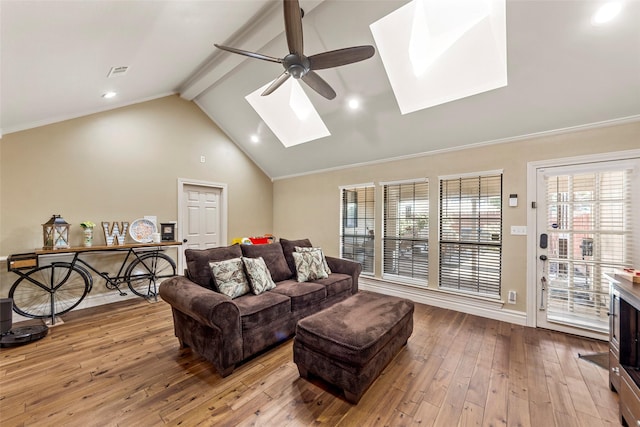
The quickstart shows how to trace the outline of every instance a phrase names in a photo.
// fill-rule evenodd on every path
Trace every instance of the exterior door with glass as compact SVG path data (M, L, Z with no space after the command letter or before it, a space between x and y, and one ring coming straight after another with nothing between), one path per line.
M587 336L604 337L608 332L609 291L608 283L603 277L603 273L613 273L615 269L629 266L632 262L633 232L633 210L639 213L638 204L638 175L640 161L636 160L616 161L537 169L537 200L536 221L538 245L537 254L537 326Z

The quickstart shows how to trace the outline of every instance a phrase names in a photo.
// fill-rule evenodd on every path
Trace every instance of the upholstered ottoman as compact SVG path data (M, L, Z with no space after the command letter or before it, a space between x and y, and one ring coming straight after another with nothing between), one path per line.
M345 300L315 314L300 320L297 325L294 343L294 361L297 365L301 377L306 378L312 374L342 389L347 401L356 404L368 388L407 341L413 330L413 318L414 306L411 301L395 297L366 292L359 292Z

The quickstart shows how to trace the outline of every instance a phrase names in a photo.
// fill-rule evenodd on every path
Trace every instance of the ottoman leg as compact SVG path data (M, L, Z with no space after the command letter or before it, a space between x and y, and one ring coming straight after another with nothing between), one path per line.
M308 371L306 367L305 367L300 364L297 365L300 377L307 379L308 377Z
M362 395L355 394L346 390L343 390L344 392L345 397L348 402L354 404L354 405L358 403Z

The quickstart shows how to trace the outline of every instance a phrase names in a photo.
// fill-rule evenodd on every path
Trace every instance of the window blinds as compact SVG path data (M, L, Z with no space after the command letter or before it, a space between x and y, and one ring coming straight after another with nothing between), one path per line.
M631 212L632 208L631 169L584 172L568 175L545 176L546 198L547 232L549 236L549 279L547 303L547 318L597 330L606 330L608 323L608 282L603 279L603 273L613 274L614 269L630 266L632 259L632 231Z
M428 271L429 203L429 193L428 182L424 181L418 182L411 182L383 185L384 197L384 212L383 225L384 229L383 244L383 269L384 275L390 275L397 279L417 279L417 283L427 285Z
M441 288L492 297L500 297L501 291L502 209L502 174L483 176L468 176L456 178L440 179L440 193L439 244L440 256L439 275Z
M375 205L375 194L373 186L364 186L362 187L342 188L341 193L342 218L341 225L341 256L346 259L354 260L362 265L363 273L374 274L374 261L375 253L374 249Z

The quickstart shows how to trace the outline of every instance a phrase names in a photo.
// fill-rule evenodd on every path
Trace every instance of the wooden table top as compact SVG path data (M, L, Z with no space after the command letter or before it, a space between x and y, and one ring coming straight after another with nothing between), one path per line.
M35 254L38 255L68 253L99 251L111 251L135 248L151 248L156 247L177 246L183 243L176 241L168 241L166 242L152 243L154 242L146 243L126 243L122 245L115 244L110 246L106 245L80 246L58 249L39 249L35 250Z

